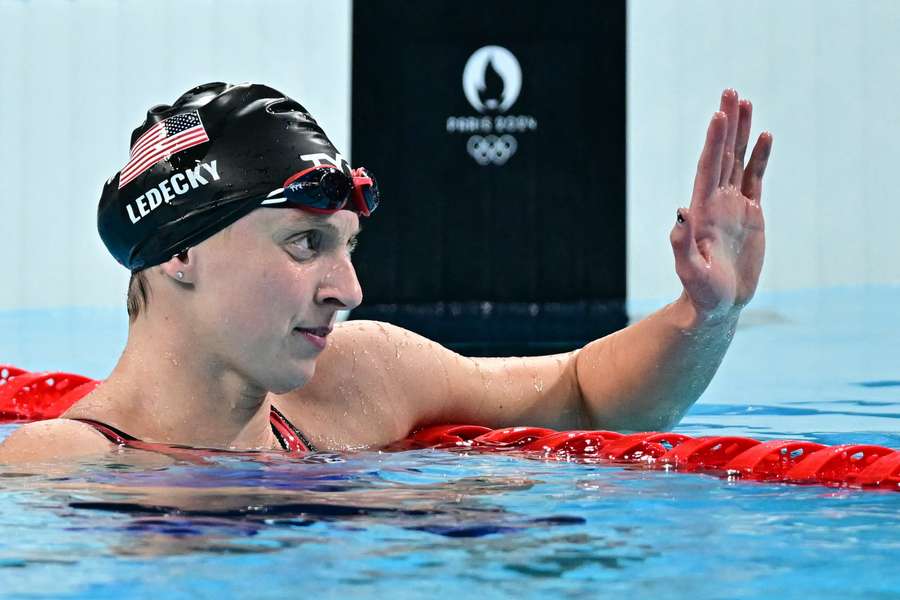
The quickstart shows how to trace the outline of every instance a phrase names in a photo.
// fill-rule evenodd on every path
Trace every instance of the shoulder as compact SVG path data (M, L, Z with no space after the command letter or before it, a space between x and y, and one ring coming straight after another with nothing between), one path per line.
M383 362L408 362L408 360L433 360L437 358L446 358L456 354L439 343L407 329L385 322L360 320L358 321L347 321L338 325L332 335L331 354L345 357L352 354L366 352L382 359Z
M348 321L335 328L331 342L317 365L317 374L313 381L334 378L345 385L348 370L353 372L355 377L384 380L390 385L404 387L419 382L425 374L437 375L453 368L450 364L459 362L463 358L434 341L399 326L377 321Z
M443 407L452 382L464 379L455 377L455 355L437 343L397 326L373 321L347 321L336 327L328 339L328 345L316 363L315 374L305 386L273 399L280 410L292 421L311 433L312 441L320 448L380 446L403 438L420 422L433 420Z
M23 425L11 433L0 445L0 464L43 462L76 457L105 454L115 446L92 427L84 423L69 419L52 419Z
M385 322L365 320L354 320L341 323L336 326L332 335L336 343L356 342L365 341L375 344L394 344L398 342L404 337L412 336L421 337L401 327Z
M329 338L328 346L318 362L317 373L320 366L324 372L336 367L343 375L348 364L358 371L365 371L368 366L380 370L386 368L390 369L397 364L433 360L436 356L451 353L446 348L435 342L404 328L384 322L359 320L361 321L347 321L336 326Z
M403 354L403 359L408 359L410 354L402 353L403 346L409 344L414 334L394 325L373 321L348 321L337 325L328 339L327 347L317 361L315 375L300 393L305 397L323 394L323 398L333 398L336 392L345 391L356 397L361 392L381 388L383 381L389 373L394 383L407 369L396 370L399 355ZM352 378L348 379L347 374L352 372Z

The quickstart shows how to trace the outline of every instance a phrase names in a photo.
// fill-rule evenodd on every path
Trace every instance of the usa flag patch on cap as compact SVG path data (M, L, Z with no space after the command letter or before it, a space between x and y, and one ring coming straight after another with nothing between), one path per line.
M132 146L130 159L120 172L118 188L122 188L135 178L162 160L178 152L208 141L209 139L198 112L195 110L174 115L156 124L144 133Z

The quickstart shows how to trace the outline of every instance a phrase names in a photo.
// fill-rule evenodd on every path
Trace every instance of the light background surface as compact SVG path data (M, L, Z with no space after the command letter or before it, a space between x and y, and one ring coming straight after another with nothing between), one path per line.
M130 134L153 104L169 104L194 85L211 81L266 83L298 99L312 112L340 150L349 153L351 6L349 0L309 1L167 0L115 2L99 0L43 1L0 0L0 208L0 250L5 276L0 286L0 309L75 306L123 306L128 275L108 254L96 232L96 206L104 181L123 166L128 157Z
M693 178L708 119L718 107L718 92L731 86L754 102L754 137L764 128L773 132L775 140L762 198L767 219L767 255L760 290L772 290L900 282L900 204L894 195L900 134L900 71L896 68L900 52L900 1L771 0L743 3L724 3L705 0L631 0L628 15L628 292L631 299L674 297L680 290L667 240L678 204L688 204Z
M730 5L709 1L631 0L628 5L628 287L630 299L666 299L679 293L667 237L677 206L687 203L707 120L716 108L720 89L730 85L755 102L755 136L763 127L775 133L775 146L764 191L769 243L761 290L777 290L855 284L900 283L900 252L896 241L900 209L894 194L900 112L895 100L900 84L895 64L900 52L900 3L888 0L860 2L796 0ZM129 134L152 104L169 103L195 84L214 80L265 82L299 99L317 118L341 151L350 155L349 140L352 6L350 0L242 2L233 0L133 2L0 0L0 252L4 273L0 289L0 309L123 306L127 273L110 258L96 235L95 209L101 186L127 159Z

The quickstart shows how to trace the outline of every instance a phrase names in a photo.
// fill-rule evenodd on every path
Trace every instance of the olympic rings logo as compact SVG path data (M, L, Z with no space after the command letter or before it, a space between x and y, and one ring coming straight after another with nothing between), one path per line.
M478 135L474 135L470 137L467 143L467 151L475 160L479 164L484 166L489 164L502 165L517 151L517 140L512 136L507 134L500 136L490 135L482 137Z

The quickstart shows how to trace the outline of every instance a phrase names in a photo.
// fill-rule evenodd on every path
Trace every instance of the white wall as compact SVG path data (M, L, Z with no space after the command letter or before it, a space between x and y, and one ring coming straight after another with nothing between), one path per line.
M673 297L679 289L667 237L678 205L688 203L693 176L708 119L717 108L719 91L731 86L754 102L754 134L764 128L774 132L775 142L762 197L767 217L768 251L761 287L769 290L849 284L900 282L900 203L896 198L900 129L900 69L900 2L893 0L774 0L734 3L705 0L630 0L628 6L628 290L631 298Z
M127 160L131 130L142 122L150 105L172 102L192 86L209 81L264 82L298 99L311 111L340 150L349 153L350 55L351 0L253 2L233 0L126 2L46 0L38 1L0 0L0 269L0 308L75 306L123 306L127 272L110 258L96 234L95 211L102 185Z

